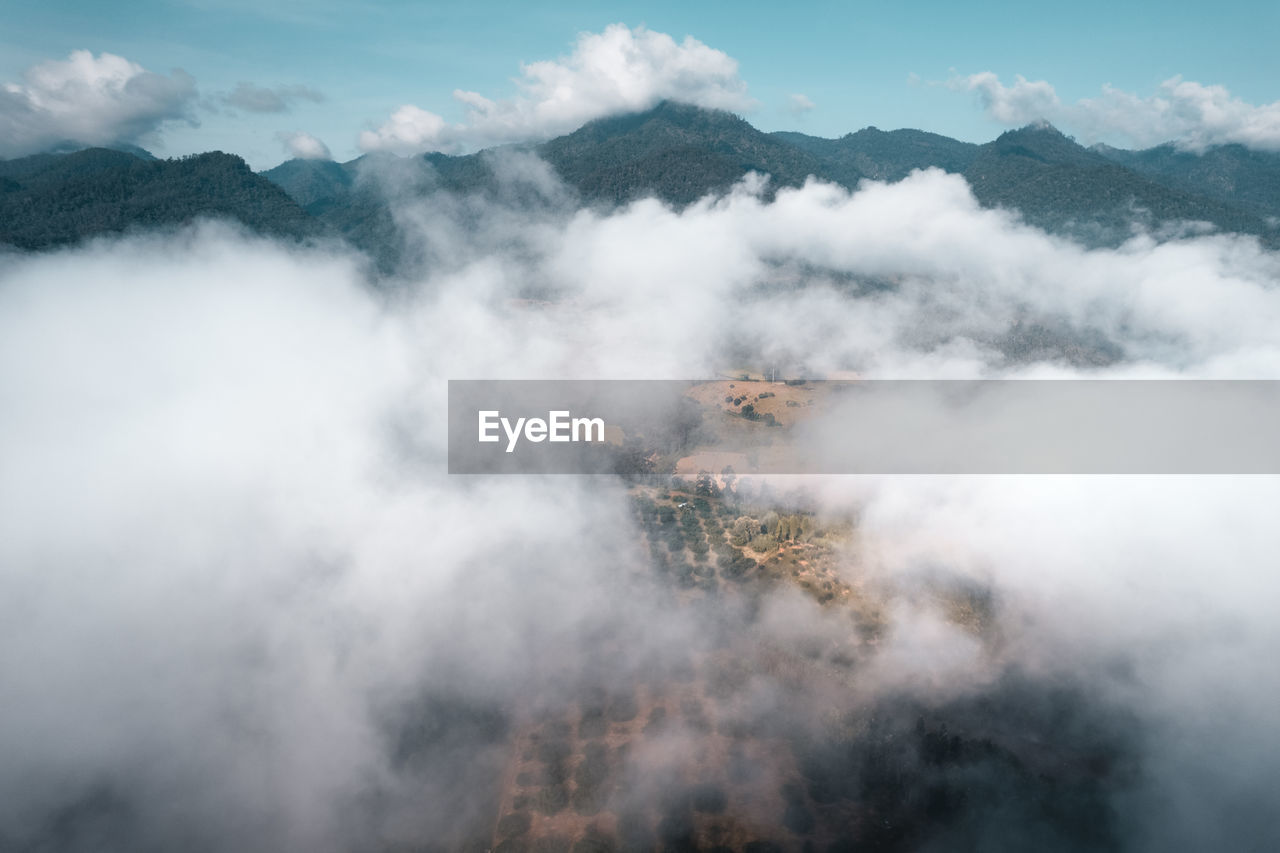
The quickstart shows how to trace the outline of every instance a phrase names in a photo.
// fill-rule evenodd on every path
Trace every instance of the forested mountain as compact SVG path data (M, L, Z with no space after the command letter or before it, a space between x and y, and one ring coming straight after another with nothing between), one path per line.
M1116 244L1132 234L1135 223L1156 231L1183 222L1206 222L1218 229L1259 235L1271 246L1280 241L1280 156L1228 145L1195 155L1169 145L1141 151L1083 147L1044 123L1010 131L981 146L918 130L883 131L870 127L833 140L787 132L764 134L730 113L665 102L645 112L596 120L567 135L538 144L508 146L459 157L436 153L407 158L375 153L347 163L293 159L255 176L238 157L217 152L174 160L147 160L148 153L97 149L0 161L0 242L31 249L66 244L90 235L186 222L198 216L226 216L264 233L294 236L333 234L369 253L385 271L403 262L407 245L393 215L398 200L430 201L440 189L459 196L482 195L524 207L552 204L612 206L649 195L679 207L726 189L750 171L771 175L770 189L801 185L810 175L854 189L862 178L897 181L916 169L934 167L965 176L982 205L1016 210L1032 224L1094 244ZM523 181L510 179L524 169Z
M1131 235L1133 222L1153 228L1187 221L1208 222L1223 230L1259 234L1273 241L1275 229L1269 228L1263 217L1280 213L1280 157L1231 146L1198 155L1177 151L1170 145L1138 153L1100 147L1086 149L1051 126L1043 123L1008 132L988 144L976 145L917 130L881 131L872 127L832 140L786 132L772 134L829 162L845 164L872 178L897 181L915 169L933 167L964 175L983 206L1016 209L1030 223L1092 243L1117 243Z
M1239 144L1229 144L1210 149L1201 154L1179 150L1171 143L1140 151L1129 151L1102 145L1095 146L1094 150L1117 163L1162 183L1224 202L1262 216L1280 217L1280 152L1253 151Z
M649 194L680 206L727 187L750 170L771 174L773 186L798 186L811 174L853 189L861 178L897 181L919 168L935 167L965 176L982 205L1016 210L1032 224L1095 244L1117 244L1131 235L1135 225L1157 230L1186 222L1208 223L1218 229L1259 235L1274 246L1280 233L1266 218L1280 215L1280 157L1228 146L1199 155L1178 152L1170 146L1139 152L1085 148L1046 123L1011 131L982 146L918 130L883 131L870 127L834 140L787 132L762 134L736 116L667 102L647 112L593 121L574 133L525 149L546 161L583 202L613 204ZM484 191L494 184L489 153L459 157L431 154L420 159L431 167L429 184L460 192ZM276 177L287 164L267 174L320 216L332 208L343 232L350 233L351 212L337 199L348 190L334 182L331 198L318 202L294 178ZM311 164L306 168L352 170L354 164Z
M711 192L724 191L750 171L771 175L774 186L799 186L811 175L853 187L863 175L856 167L816 156L803 148L759 131L734 114L666 102L646 112L592 121L574 132L537 145L512 146L460 157L433 153L418 158L430 168L422 174L410 177L407 183L465 193L495 190L497 184L494 159L506 152L525 152L541 158L583 202L615 204L650 195L676 205L689 204ZM341 165L329 162L292 160L263 173L310 211L322 213L353 190L352 176L370 159L366 157ZM385 169L385 163L375 163L376 168Z
M873 179L895 181L904 178L915 169L937 167L949 172L964 172L977 156L979 146L924 131L905 129L885 132L872 126L836 139L821 138L793 132L778 132L771 134L774 138L811 153L825 162L846 170L853 175L861 174Z
M589 201L621 202L643 195L654 195L673 204L689 204L710 192L723 191L750 171L770 174L775 186L799 186L811 175L852 187L863 174L854 166L820 158L800 147L761 132L731 113L666 102L647 112L593 121L574 132L537 146L536 151L572 187Z
M146 160L133 153L95 148L62 155L48 154L0 162L0 242L26 249L39 249L73 243L87 237L139 228L184 224L202 216L230 218L266 235L299 237L320 233L320 225L274 184L251 171L242 158L216 151L175 160Z
M759 131L734 114L666 102L646 112L592 121L574 132L538 145L512 146L457 157L434 153L406 159L371 154L345 164L294 159L263 173L337 233L369 252L384 270L404 260L406 248L387 209L388 198L422 197L438 189L458 194L502 194L503 201L532 207L546 202L534 186L522 189L498 178L505 164L510 167L512 155L527 155L543 161L563 183L576 203L614 205L650 195L682 207L711 193L725 191L750 171L771 175L771 192L779 186L799 186L811 175L853 187L862 174L846 164L824 162L808 152Z
M1047 230L1067 233L1092 243L1118 243L1131 234L1131 222L1155 228L1188 221L1208 222L1220 229L1275 237L1262 218L1244 208L1168 185L1127 168L1095 151L1087 150L1049 125L1041 124L1010 131L983 146L963 173L983 206L1017 209L1028 221Z
M272 169L264 171L261 175L284 190L291 198L311 214L321 213L349 191L353 183L358 160L347 164L339 164L332 161L308 159L291 159Z

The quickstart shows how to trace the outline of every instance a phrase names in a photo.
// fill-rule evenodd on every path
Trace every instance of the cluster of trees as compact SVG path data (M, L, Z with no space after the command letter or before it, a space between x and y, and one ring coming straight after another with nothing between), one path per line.
M1132 750L1128 720L1117 717L1084 692L1014 676L977 695L959 699L928 710L902 697L885 698L854 726L833 731L830 736L797 735L792 744L801 778L800 784L782 790L788 808L784 820L797 835L813 825L808 801L821 806L854 801L871 819L831 825L837 839L830 850L1015 849L1099 851L1124 849L1113 797L1124 788ZM1042 761L1033 772L1013 744L1048 744L1059 753L1053 763ZM992 738L986 733L1003 729L1002 737Z
M592 740L585 744L582 757L575 764L571 738L572 726L562 717L548 721L532 735L533 749L525 758L537 761L536 769L523 771L516 777L517 786L536 789L532 794L519 794L513 800L513 812L504 816L497 825L497 834L506 844L498 847L512 852L528 849L523 839L531 827L530 809L546 815L556 815L568 808L581 815L594 815L606 808L615 786L618 772L625 759L626 746L611 749L602 741ZM578 733L583 738L598 738L607 733L608 722L632 720L638 712L633 694L606 695L603 691L595 691L583 701ZM534 849L570 851L568 839L560 839L550 846L542 840L534 841ZM602 838L595 838L584 847L574 843L572 850L594 850Z
M709 472L705 470L701 470L697 476L695 481L694 490L697 498L705 504L705 497L721 497L722 491L718 479ZM733 469L727 467L725 470L731 474Z
M572 754L572 746L566 737L554 736L538 744L537 759L543 763L542 773L536 778L544 784L534 796L533 806L537 811L550 815L558 813L568 806L570 795L568 784L570 778L569 761Z
M762 553L774 550L781 544L789 542L811 542L821 537L825 532L817 523L814 516L805 513L785 514L770 511L760 518L742 516L736 519L729 531L729 540L732 545L740 547L750 547L755 551Z
M638 709L634 693L629 690L620 691L610 695L598 690L593 692L582 701L581 716L578 728L578 736L583 739L603 737L607 733L610 722L628 722L636 717Z
M593 815L601 811L606 805L613 788L616 760L616 755L612 757L609 747L602 743L594 742L586 745L583 757L574 774L575 788L572 800L574 809L578 814Z
M726 530L707 499L695 495L681 508L667 502L658 503L643 495L636 495L633 503L650 543L650 556L656 571L661 575L669 576L682 588L698 587L710 592L716 589L716 570L708 563L713 553L722 578L742 581L757 565L756 561L745 555L741 549L726 542ZM692 557L692 564L685 559L686 550Z
M740 407L736 413L748 420L761 421L770 426L776 426L778 422L772 413L758 413L753 402L746 402L748 395L740 394L736 396L728 395L724 398L724 402L735 407ZM758 394L754 397L755 402L777 396L774 392L766 391Z
M777 426L778 422L772 413L766 413L762 414L756 411L754 405L749 403L743 406L738 412L740 416L748 420L762 422L768 426Z

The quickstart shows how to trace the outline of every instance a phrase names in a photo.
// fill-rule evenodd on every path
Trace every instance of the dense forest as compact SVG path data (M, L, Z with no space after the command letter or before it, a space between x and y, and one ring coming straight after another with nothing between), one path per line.
M89 237L134 229L185 224L199 217L230 218L260 233L276 236L301 237L322 233L323 227L277 186L255 174L241 158L217 151L173 160L146 159L129 152L95 148L64 155L42 155L0 162L0 241L25 249L40 249L73 243Z

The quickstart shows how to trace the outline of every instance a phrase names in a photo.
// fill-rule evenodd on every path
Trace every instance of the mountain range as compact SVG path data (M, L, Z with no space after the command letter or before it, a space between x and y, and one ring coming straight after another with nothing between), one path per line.
M140 150L92 149L0 161L0 241L25 250L70 244L94 235L185 223L199 216L227 217L261 233L301 239L327 235L343 238L391 270L403 258L392 213L395 199L426 197L441 189L459 195L503 195L508 203L544 205L548 185L560 186L573 203L609 207L650 195L678 207L727 189L751 171L770 175L768 192L801 185L811 176L853 189L864 179L898 181L917 169L936 168L964 176L981 205L1017 210L1028 223L1095 245L1116 245L1132 234L1135 222L1157 233L1186 222L1206 223L1214 229L1257 235L1269 246L1280 246L1280 155L1229 145L1194 154L1167 144L1142 151L1082 146L1044 122L1010 131L983 145L916 130L883 131L870 127L833 140L791 132L764 133L734 114L666 102L644 112L595 120L566 135L536 144L506 146L457 157L435 153L406 158L374 153L346 163L294 159L257 174L235 155L214 152L171 160L156 160ZM509 180L513 162L530 171L524 184ZM560 182L538 180L538 168L554 171Z

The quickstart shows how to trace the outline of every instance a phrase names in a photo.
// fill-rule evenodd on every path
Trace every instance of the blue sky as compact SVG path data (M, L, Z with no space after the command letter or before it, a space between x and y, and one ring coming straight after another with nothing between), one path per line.
M1202 3L1181 2L971 3L556 3L554 7L510 2L455 4L313 0L142 2L115 4L4 0L6 26L0 32L0 81L20 80L25 69L44 60L63 59L74 49L115 53L160 74L179 67L194 77L204 105L196 110L200 127L167 127L158 148L164 155L219 148L242 154L260 169L286 157L276 133L301 129L325 141L339 160L356 156L359 131L377 126L402 104L413 104L453 122L464 116L452 90L473 90L495 99L514 95L521 63L569 54L579 32L598 32L615 21L701 42L738 60L740 76L759 105L745 116L761 129L796 129L830 137L866 126L917 127L975 141L990 139L1005 126L982 111L974 91L956 91L937 82L988 70L1010 85L1016 75L1050 82L1064 103L1097 96L1105 84L1146 97L1171 76L1227 88L1232 96L1255 105L1280 100L1280 69L1273 43L1280 26L1280 4L1274 2ZM265 87L305 86L324 94L324 102L298 101L287 113L253 114L209 106L242 81ZM787 111L788 96L799 92L816 105L802 115Z

